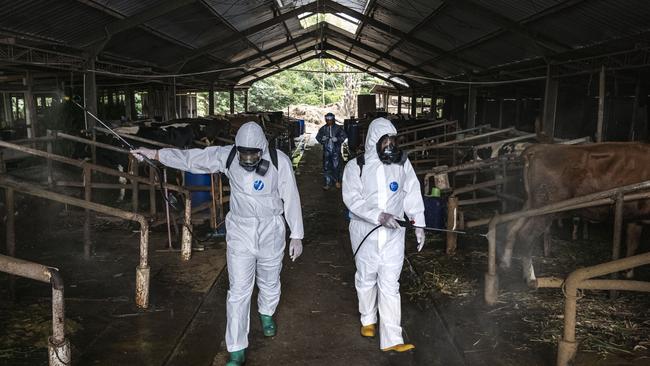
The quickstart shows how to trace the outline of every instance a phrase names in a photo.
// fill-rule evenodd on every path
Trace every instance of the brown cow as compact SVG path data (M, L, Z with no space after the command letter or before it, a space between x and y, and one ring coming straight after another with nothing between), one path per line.
M536 208L552 203L618 187L650 180L650 145L639 143L597 143L599 144L580 145L538 144L527 148L522 154L525 162L524 171L524 180L527 198L524 209ZM524 278L530 284L536 279L531 258L532 242L549 229L552 221L557 215L548 215L525 219L520 219L512 223L509 228L501 263L502 268L510 268L514 243L519 237L524 245L522 262ZM637 220L650 218L650 200L628 202L624 206L624 220ZM603 206L580 210L580 216L592 221L603 221L613 216L611 207ZM635 251L633 240L637 242L640 235L640 226L631 223L627 228L628 238L628 256Z

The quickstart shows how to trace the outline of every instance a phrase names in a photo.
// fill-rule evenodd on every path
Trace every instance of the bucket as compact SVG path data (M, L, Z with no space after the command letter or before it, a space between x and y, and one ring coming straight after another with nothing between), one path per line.
M210 186L211 182L210 174L196 174L185 172L185 187L200 186ZM202 204L211 200L211 191L193 191L191 194L192 203L192 207L196 207Z
M441 197L435 197L425 196L423 197L425 209L425 218L426 226L432 228L440 229L444 229L446 212L446 206L445 202Z

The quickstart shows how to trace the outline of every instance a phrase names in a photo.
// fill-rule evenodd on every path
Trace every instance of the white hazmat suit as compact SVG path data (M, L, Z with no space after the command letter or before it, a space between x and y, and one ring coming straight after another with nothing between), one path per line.
M226 217L227 263L230 285L227 297L227 326L225 339L228 351L233 352L247 348L250 319L250 303L255 281L259 289L258 310L263 315L273 315L279 302L281 290L280 277L285 245L285 221L282 217L283 213L290 230L290 239L302 239L304 234L300 199L290 159L278 150L278 169L272 165L268 149L268 142L261 127L252 121L241 126L236 135L235 142L237 147L257 148L263 151L263 159L270 162L269 168L264 176L246 170L238 164L239 153L226 169L227 160L233 146L213 147L186 150L172 149L162 149L158 151L158 160L165 165L193 173L205 173L224 172L230 181L230 211Z
M376 144L383 135L396 135L396 129L388 119L379 118L370 123L365 144L364 164L361 171L356 159L348 162L344 171L342 190L343 200L352 215L349 227L353 253L364 238L375 226L380 225L378 218L382 212L391 214L398 218L403 218L404 212L414 222L414 226L425 226L424 207L420 189L420 185L410 161L406 160L404 164L384 164L379 160ZM355 285L358 295L362 326L377 324L377 311L379 314L380 349L384 349L404 343L400 324L401 320L401 306L399 288L399 280L404 258L405 228L390 229L382 226L368 237L355 258L357 270L355 276Z

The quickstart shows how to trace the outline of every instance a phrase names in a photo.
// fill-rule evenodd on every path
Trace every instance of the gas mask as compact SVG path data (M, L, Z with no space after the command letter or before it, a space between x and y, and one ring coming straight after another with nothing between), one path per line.
M377 152L380 160L383 164L402 164L405 162L407 155L403 151L399 149L397 142L397 137L394 135L383 135L379 140L376 145Z
M264 176L268 170L269 162L263 159L262 158L262 150L256 148L236 147L239 155L239 165L247 171L251 172L256 171L259 175Z

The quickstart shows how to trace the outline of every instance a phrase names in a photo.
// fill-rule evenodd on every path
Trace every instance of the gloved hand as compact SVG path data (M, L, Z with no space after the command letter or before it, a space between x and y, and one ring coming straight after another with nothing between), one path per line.
M335 143L338 141L338 138L334 136L334 137L331 138L331 140L334 144Z
M396 220L394 216L388 213L384 212L381 212L378 218L379 223L385 227L393 229L396 229L400 227L399 223Z
M415 233L416 239L418 243L417 249L419 253L421 251L424 245L425 241L425 232L423 228L415 228Z
M145 148L138 148L140 149L135 149L130 151L130 152L140 163L144 160L143 156L151 160L157 160L158 156L158 150Z
M292 239L290 240L289 249L289 255L292 261L295 261L302 253L303 249L302 240L300 239Z

